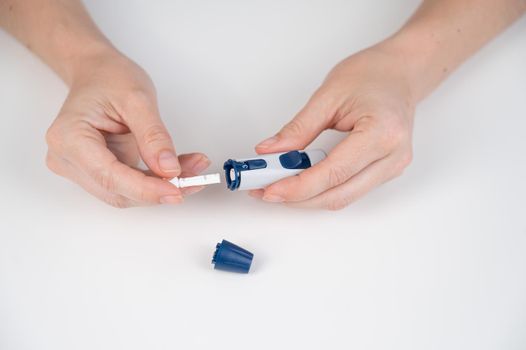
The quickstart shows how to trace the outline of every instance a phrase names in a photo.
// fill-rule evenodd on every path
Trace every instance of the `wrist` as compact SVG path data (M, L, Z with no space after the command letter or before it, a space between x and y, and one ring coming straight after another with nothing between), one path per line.
M66 68L65 72L62 76L67 85L71 87L75 83L84 79L84 77L91 75L92 72L104 63L112 60L116 60L124 56L109 43L100 42L90 44L70 55L66 59Z
M84 75L91 70L102 60L108 57L121 55L110 42L92 23L81 20L77 23L71 23L71 18L63 18L59 19L51 28L48 34L49 38L48 45L45 50L41 50L46 62L52 66L66 83L70 87L79 76Z
M449 57L445 49L440 45L440 41L426 36L427 32L420 29L404 28L378 45L383 49L388 52L395 58L410 90L411 98L415 104L419 102L433 91L449 74L458 64Z

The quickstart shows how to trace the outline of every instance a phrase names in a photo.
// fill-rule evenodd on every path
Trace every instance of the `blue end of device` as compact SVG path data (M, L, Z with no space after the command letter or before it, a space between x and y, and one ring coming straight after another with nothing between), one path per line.
M225 172L225 176L227 184L228 190L235 191L239 187L240 183L240 172L243 167L243 163L236 161L232 159L228 159L224 164L223 168Z
M248 273L250 269L253 257L252 253L224 239L222 242L217 244L212 260L215 269L240 273Z
M225 171L225 175L227 186L231 191L235 191L240 186L241 180L241 176L240 172L248 170L262 169L267 167L267 162L263 159L255 159L244 161L237 161L232 159L228 159L224 164L223 168Z

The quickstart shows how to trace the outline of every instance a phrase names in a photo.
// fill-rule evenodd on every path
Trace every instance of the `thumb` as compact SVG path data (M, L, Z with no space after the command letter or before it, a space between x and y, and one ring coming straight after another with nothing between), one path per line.
M327 128L332 117L326 110L318 99L311 99L303 109L275 135L259 143L256 147L256 152L261 154L278 152L292 150L299 150L303 149L313 141L321 132Z
M128 119L128 125L137 142L141 157L147 166L157 175L161 177L170 178L180 175L181 171L181 167L178 160L172 140L159 115L158 110L154 110L144 111L139 117Z

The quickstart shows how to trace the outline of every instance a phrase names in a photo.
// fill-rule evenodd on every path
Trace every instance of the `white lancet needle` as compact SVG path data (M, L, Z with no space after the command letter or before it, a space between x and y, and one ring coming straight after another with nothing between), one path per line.
M204 185L217 184L221 182L219 172L214 174L209 174L191 177L184 178L180 178L176 177L169 181L178 188L182 188L194 186L200 186Z

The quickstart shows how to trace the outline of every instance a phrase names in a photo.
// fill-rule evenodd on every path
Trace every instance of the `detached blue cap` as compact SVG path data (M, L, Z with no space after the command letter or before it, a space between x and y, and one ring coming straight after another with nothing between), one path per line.
M215 269L241 273L247 273L249 272L253 257L252 253L224 239L222 242L217 244L212 260Z

